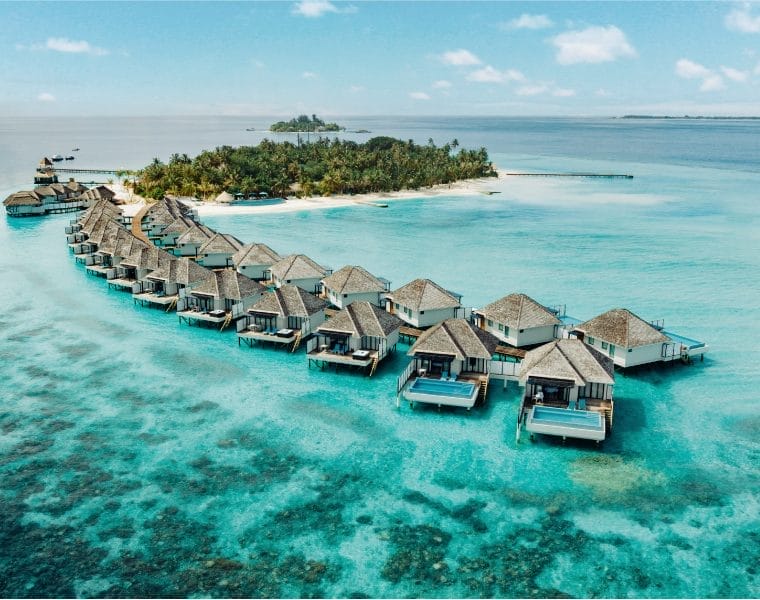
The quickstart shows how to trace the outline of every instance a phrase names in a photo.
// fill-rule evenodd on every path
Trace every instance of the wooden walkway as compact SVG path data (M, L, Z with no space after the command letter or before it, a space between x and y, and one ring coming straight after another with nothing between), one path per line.
M152 244L148 238L141 228L142 219L151 207L151 204L146 203L134 216L132 220L131 227L132 234L139 239L148 244Z
M527 351L522 349L499 345L495 348L495 353L500 355L512 357L520 360L524 359Z
M630 174L608 174L586 173L532 173L510 172L505 174L508 176L542 177L564 177L587 178L598 178L621 179L632 179L635 177Z
M401 340L410 343L419 338L423 331L409 326L401 326L399 329L399 336Z

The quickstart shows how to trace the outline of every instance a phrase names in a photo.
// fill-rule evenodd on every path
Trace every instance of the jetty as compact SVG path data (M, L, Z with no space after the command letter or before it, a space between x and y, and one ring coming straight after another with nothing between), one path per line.
M536 177L555 177L578 178L593 178L616 179L632 179L635 177L631 174L601 173L537 173L515 172L507 172L505 176Z

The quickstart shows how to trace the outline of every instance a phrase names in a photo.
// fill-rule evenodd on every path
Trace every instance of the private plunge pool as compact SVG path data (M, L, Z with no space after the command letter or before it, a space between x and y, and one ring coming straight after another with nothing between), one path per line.
M600 413L591 411L567 409L544 406L534 406L528 414L525 426L527 431L534 433L599 441L605 440L606 430L605 422Z
M475 404L479 388L476 384L462 381L452 381L424 378L415 378L403 394L412 406L414 402L422 402L439 406L443 405L470 408Z

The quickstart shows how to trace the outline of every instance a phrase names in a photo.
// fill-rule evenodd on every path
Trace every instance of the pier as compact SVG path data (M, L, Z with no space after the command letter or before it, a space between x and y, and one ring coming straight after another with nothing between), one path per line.
M93 174L111 174L115 175L116 173L125 171L127 170L113 169L81 169L65 167L52 167L50 170L56 173Z
M537 177L558 177L581 178L593 178L616 179L632 179L635 177L630 174L621 174L581 173L533 173L511 172L507 172L506 176Z

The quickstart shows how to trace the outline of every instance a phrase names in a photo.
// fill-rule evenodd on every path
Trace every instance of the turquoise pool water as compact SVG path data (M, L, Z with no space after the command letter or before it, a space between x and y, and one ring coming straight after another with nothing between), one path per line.
M536 170L632 172L634 180L503 181L494 196L428 198L335 210L206 219L207 224L248 241L264 241L280 253L303 252L334 267L355 263L392 280L393 288L422 275L463 294L466 305L482 306L510 292L525 292L547 305L567 304L569 314L589 316L620 305L711 345L703 363L646 368L615 376L615 428L599 451L584 443L543 436L540 443L514 442L520 388L492 381L486 403L470 411L396 409L396 379L409 362L403 346L382 362L373 378L308 368L303 352L237 346L235 332L189 327L170 314L133 305L130 295L109 289L68 255L63 230L69 215L0 222L0 597L124 596L137 597L759 597L760 459L760 323L756 318L760 279L753 277L760 256L759 123L524 120L393 119L345 125L408 139L486 144L498 166ZM28 120L22 125L0 118L6 136L0 147L5 192L24 187L44 148L81 146L77 165L137 167L158 156L236 142L250 121L200 120Z
M602 425L601 414L591 411L569 410L552 407L540 406L534 406L532 414L533 421L551 424L566 425L574 427L580 427L592 429L601 429Z
M455 397L468 398L472 395L475 388L475 384L464 382L435 380L426 378L418 378L411 384L409 391L427 394L441 396L450 396Z
M682 344L686 346L687 348L692 349L701 347L705 345L705 342L698 341L681 335L676 334L672 332L663 330L663 334L668 336L674 341Z

